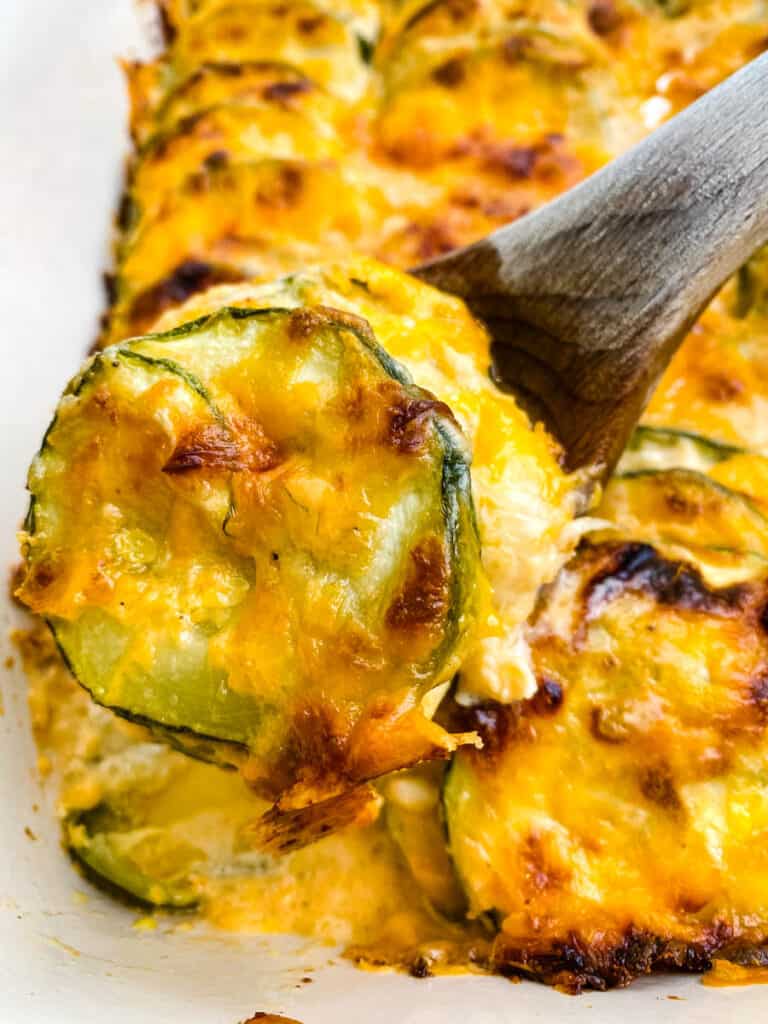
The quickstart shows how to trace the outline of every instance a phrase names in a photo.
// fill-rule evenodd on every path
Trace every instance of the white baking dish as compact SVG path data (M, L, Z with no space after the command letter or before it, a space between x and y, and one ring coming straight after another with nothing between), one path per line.
M286 1014L308 1024L406 1024L496 1024L502 1022L718 1022L764 1018L768 993L759 987L718 990L704 988L698 978L670 977L641 981L627 991L567 997L537 985L474 977L452 977L420 981L397 975L358 972L343 962L335 950L290 939L257 939L179 928L179 919L162 919L154 931L133 928L137 914L112 902L81 881L62 853L51 807L56 794L39 786L27 718L24 678L18 667L4 668L0 685L4 710L0 729L0 1024L235 1024L259 1010ZM59 392L93 337L103 299L98 274L106 259L106 241L125 144L126 105L115 55L135 52L142 37L132 0L0 0L0 346L2 350L0 429L2 460L0 515L0 562L4 573L15 557L14 533L24 509L23 477ZM2 596L0 666L10 652L6 638L17 614Z

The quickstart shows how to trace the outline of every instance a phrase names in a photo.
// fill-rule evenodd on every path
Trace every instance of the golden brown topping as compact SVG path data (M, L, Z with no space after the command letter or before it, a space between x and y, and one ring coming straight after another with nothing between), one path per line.
M161 281L142 292L135 298L129 310L128 317L132 330L138 332L148 329L161 314L171 307L185 301L191 296L216 284L238 281L242 280L242 274L233 268L213 266L203 261L192 259L188 259L179 264L173 272Z
M282 104L287 106L290 100L299 95L309 92L313 87L311 82L307 79L277 81L264 87L262 95L266 100Z
M711 401L723 403L733 401L742 395L745 389L743 382L734 376L729 376L724 373L711 373L702 378L702 385L706 395Z
M307 35L311 35L324 25L327 19L324 15L320 14L312 17L303 17L298 20L297 25L299 31Z
M297 809L281 810L277 805L243 830L241 834L247 845L265 852L284 854L310 844L330 834L352 826L360 827L372 823L378 815L382 799L371 786L361 785L330 799Z
M310 339L328 320L325 316L312 307L301 307L292 312L288 323L287 332L289 337L294 341Z
M432 72L432 77L440 84L450 88L458 85L462 83L466 76L465 64L461 58L454 58L441 65Z
M571 878L571 872L567 866L556 861L551 855L542 837L535 833L530 833L523 844L523 883L528 891L534 894L561 887Z
M407 399L400 402L391 410L387 439L389 444L397 451L405 453L412 453L420 451L426 442L434 413L445 415L453 419L450 409L443 403L435 399Z
M171 474L181 474L200 469L220 469L235 472L262 472L274 468L281 460L277 445L267 437L260 425L254 421L241 421L230 428L217 423L204 426L183 437L163 468L163 472Z
M304 176L301 168L296 165L284 164L280 169L272 187L268 190L261 188L256 193L257 202L267 206L272 206L278 208L287 208L297 204L304 185Z
M394 630L408 630L421 627L432 628L443 621L449 604L448 582L449 570L443 545L437 537L429 537L421 542L411 553L411 563L402 592L389 607L386 618L387 624Z
M640 787L643 794L647 799L670 811L679 811L683 808L676 790L672 773L668 765L661 763L657 765L643 768L640 774Z
M587 12L587 21L592 30L599 36L607 36L618 29L624 20L616 5L615 0L594 0Z

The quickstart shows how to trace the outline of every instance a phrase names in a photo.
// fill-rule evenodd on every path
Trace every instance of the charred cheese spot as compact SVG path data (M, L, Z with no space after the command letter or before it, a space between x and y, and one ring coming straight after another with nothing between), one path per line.
M661 605L671 605L680 609L707 613L714 616L734 616L743 611L749 596L747 587L737 586L715 590L706 585L698 568L663 559L650 544L627 544L615 547L610 556L609 565L597 571L591 578L584 592L584 599L588 617L595 617L600 611L603 604L614 600L624 592L638 589L646 592ZM605 552L595 551L597 561L605 561Z
M663 764L647 767L641 771L639 781L641 791L646 798L661 807L672 812L678 812L682 810L682 805L676 790L673 776L668 765Z
M241 276L236 269L232 268L212 266L204 261L193 259L188 259L179 264L166 278L142 292L133 300L127 315L132 331L141 332L153 324L164 311L187 300L191 295L205 290L215 284L240 280Z
M264 472L277 466L281 460L278 446L266 436L261 425L253 421L235 423L228 427L219 424L207 425L183 436L162 469L165 473L180 474L198 470L225 470L235 472Z
M463 61L459 58L453 58L437 68L432 73L433 78L440 84L449 88L455 87L464 81L466 73L465 67Z
M432 398L401 401L391 410L387 432L387 441L396 451L406 454L416 453L423 448L433 427L435 413L444 416L453 417L445 403Z
M264 206L275 207L292 207L298 202L304 185L304 179L302 168L298 165L293 166L286 164L280 168L278 175L268 189L259 189L255 194L256 201Z
M386 620L389 627L398 631L408 631L421 628L435 629L444 617L449 604L449 569L442 541L436 537L428 537L410 552L410 563L403 589L386 611Z
M564 693L562 685L553 679L543 679L539 684L539 688L529 703L532 710L541 715L551 715L558 711L564 701Z
M736 400L744 391L744 383L737 378L722 375L710 374L704 378L702 382L707 397L714 402L730 402Z
M609 36L622 26L624 20L615 0L595 0L587 9L587 20L591 29L599 36Z
M262 94L267 101L283 104L290 104L290 101L299 96L309 92L313 89L312 83L306 79L300 79L296 81L278 81L270 83L264 87Z

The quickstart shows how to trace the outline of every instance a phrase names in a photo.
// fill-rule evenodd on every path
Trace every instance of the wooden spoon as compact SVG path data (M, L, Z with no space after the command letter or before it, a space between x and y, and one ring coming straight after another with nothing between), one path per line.
M768 240L768 54L745 67L621 157L555 201L478 242L413 270L420 279L463 297L492 334L493 374L500 386L515 393L535 419L542 420L564 447L568 469L595 465L597 475L611 472L661 375L689 328L727 278Z

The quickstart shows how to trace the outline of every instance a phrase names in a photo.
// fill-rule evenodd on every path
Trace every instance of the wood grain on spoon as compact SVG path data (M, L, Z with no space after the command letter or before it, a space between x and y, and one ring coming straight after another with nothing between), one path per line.
M492 333L493 373L501 386L517 394L535 418L542 420L564 446L568 469L596 465L606 474L613 468L665 367L693 322L726 279L768 240L768 54L744 68L614 162L552 203L474 244L413 270L421 279L462 297Z

